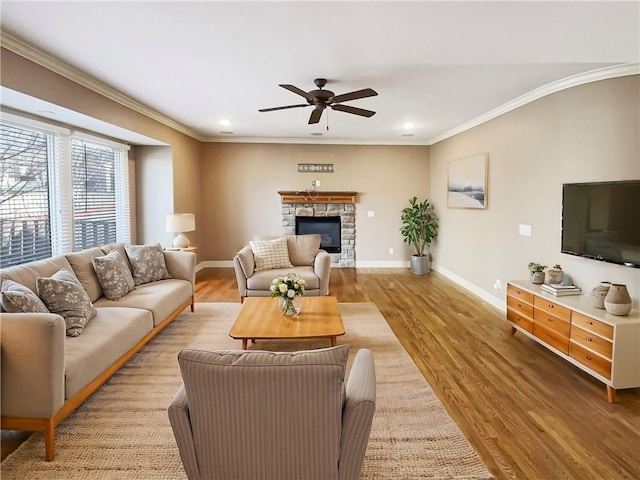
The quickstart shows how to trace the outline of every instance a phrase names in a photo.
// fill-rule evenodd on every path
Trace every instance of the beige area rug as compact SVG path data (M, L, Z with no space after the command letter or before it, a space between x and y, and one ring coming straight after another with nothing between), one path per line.
M56 459L52 462L45 462L43 434L35 433L0 465L1 480L20 479L72 480L79 479L186 479L167 415L166 409L181 381L177 359L178 350L187 346L208 349L240 349L240 342L228 337L228 332L240 308L240 303L198 303L195 313L184 312L56 429ZM376 479L487 479L492 477L395 336L373 303L349 303L339 305L347 334L338 340L351 346L350 360L359 348L369 348L373 352L377 376L377 407L361 478ZM328 346L328 340L258 342L250 348L290 350Z

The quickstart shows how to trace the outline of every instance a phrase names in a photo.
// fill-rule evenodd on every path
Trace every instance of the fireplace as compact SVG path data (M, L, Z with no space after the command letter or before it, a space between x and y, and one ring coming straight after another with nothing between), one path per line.
M319 234L321 238L320 248L330 253L341 253L341 216L335 216L317 217L313 216L295 216L295 234Z

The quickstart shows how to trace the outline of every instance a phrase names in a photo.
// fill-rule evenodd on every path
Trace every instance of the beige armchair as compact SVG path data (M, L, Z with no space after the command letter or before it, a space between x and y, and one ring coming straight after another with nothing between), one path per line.
M260 296L271 296L269 288L273 279L291 272L297 273L305 280L307 285L305 295L312 296L324 296L329 294L329 284L331 264L330 254L320 248L320 236L313 234L307 235L287 235L279 239L267 240L262 240L262 244L271 242L275 245L286 237L286 248L288 256L288 262L280 263L278 265L290 264L286 266L279 266L275 268L263 268L260 262L261 258L256 258L251 244L255 245L255 241L242 248L236 255L233 260L239 293L242 301L245 297Z
M169 407L168 414L187 476L191 480L239 479L320 480L359 478L368 442L375 406L375 370L371 351L364 349L357 351L345 389L344 384L348 345L294 353L278 353L259 351L222 351L218 352L184 349L177 355L184 383L179 389Z

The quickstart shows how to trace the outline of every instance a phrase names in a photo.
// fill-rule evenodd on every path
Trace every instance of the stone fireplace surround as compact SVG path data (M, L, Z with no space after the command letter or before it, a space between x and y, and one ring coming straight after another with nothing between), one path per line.
M318 217L341 216L341 253L329 254L332 259L332 267L355 267L355 197L357 192L290 192L279 192L282 203L282 226L283 234L295 234L295 216L311 216Z

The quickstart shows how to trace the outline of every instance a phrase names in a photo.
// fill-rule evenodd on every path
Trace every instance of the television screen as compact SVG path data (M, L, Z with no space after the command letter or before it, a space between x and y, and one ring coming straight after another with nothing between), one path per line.
M561 252L637 268L640 268L640 180L627 181L563 184L562 225Z

